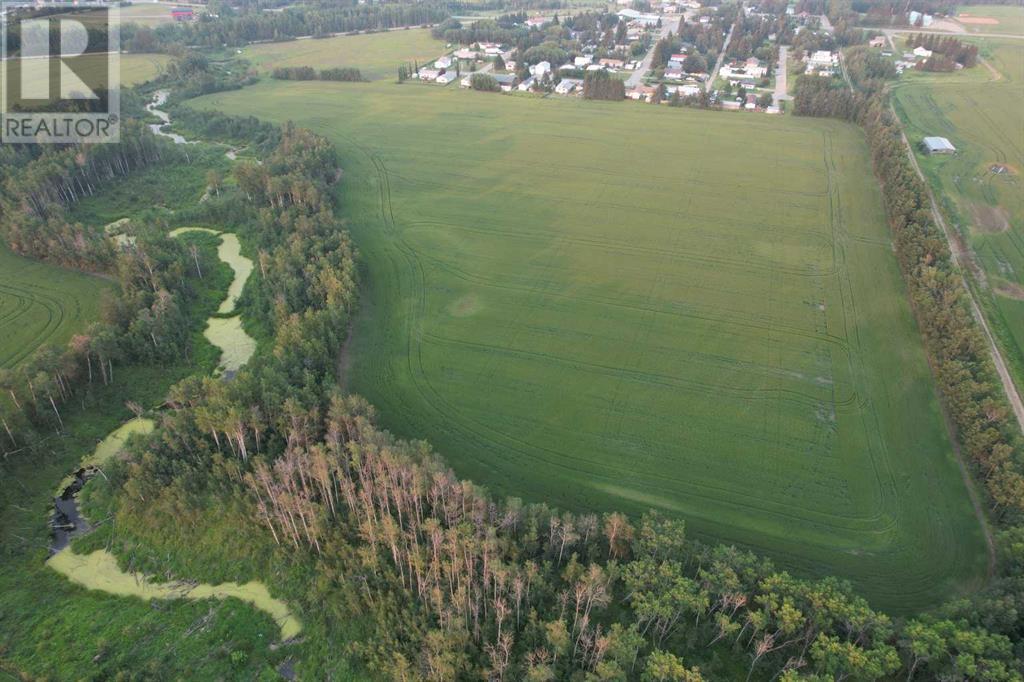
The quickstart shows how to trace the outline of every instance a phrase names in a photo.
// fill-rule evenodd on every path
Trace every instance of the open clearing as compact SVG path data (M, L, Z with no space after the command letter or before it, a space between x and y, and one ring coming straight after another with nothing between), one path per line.
M11 368L32 354L37 348L46 343L63 344L98 318L102 290L108 285L99 278L48 265L12 254L6 247L0 246L0 368Z
M631 104L508 97L427 86L274 82L198 100L196 106L310 126L337 143L346 171L340 198L369 272L353 343L350 388L370 398L395 433L428 439L462 475L503 493L576 509L642 511L652 507L685 516L693 533L755 548L803 574L847 576L876 604L899 612L933 605L984 580L986 548L955 461L897 267L865 145L856 128L833 121L669 109Z
M162 73L170 59L167 55L155 54L120 54L119 59L119 81L121 86L125 88L151 80ZM104 55L86 55L62 60L88 84L107 88L108 57ZM18 100L18 85L21 80L21 59L13 59L0 63L0 86L4 86L4 78L7 73L12 80L9 99L13 102ZM57 63L47 59L31 59L34 71L48 65L52 74L57 67ZM55 77L51 79L55 88L59 81ZM52 97L57 95L51 90ZM35 101L27 103L39 104Z
M894 102L913 143L930 134L949 138L957 148L957 155L940 157L919 156L919 160L946 211L967 237L994 291L1011 291L1024 284L1024 179L1020 174L1024 164L1024 131L1021 118L1024 111L1024 43L986 39L979 42L982 52L997 73L993 74L982 66L954 74L914 74L894 89ZM987 299L985 309L1002 344L1019 388L1024 386L1024 300L998 294Z
M1019 35L1024 34L1024 7L1007 5L971 5L963 7L963 11L958 14L956 18L966 31L972 32L1010 34Z
M361 69L363 76L371 80L390 78L397 79L397 69L402 64L417 61L421 64L438 59L444 52L444 43L431 37L429 29L410 29L371 34L364 34L318 39L311 39L253 45L243 49L243 56L253 62L260 70L268 72L277 67L312 66L318 69L337 67L353 67Z

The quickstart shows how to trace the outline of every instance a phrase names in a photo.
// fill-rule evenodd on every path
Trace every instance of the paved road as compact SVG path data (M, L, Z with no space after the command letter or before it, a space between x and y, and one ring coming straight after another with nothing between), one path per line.
M714 67L710 74L705 86L705 92L711 92L714 83L717 75L724 61L727 49L731 40L738 19L731 26L723 44L721 51ZM745 3L740 3L739 11L741 17L743 13Z
M787 71L788 66L787 62L788 58L788 46L783 45L779 47L779 61L776 71L776 86L773 95L773 104L778 107L783 100L792 100L793 98L788 94L787 81L788 74Z
M962 281L972 313L979 325L989 345L995 367L1007 398L1015 415L1019 427L1024 432L1024 404L1012 379L1006 363L978 303L963 274L965 267L970 267L971 263L967 262L971 257L946 223L939 209L930 185L921 170L907 136L901 132L911 163L924 185L931 205L931 211L936 224L940 226L948 242L953 261L960 272ZM891 113L896 117L895 109Z
M657 42L666 37L669 33L678 31L679 24L682 18L680 15L675 17L666 17L660 31L651 48L642 61L640 66L633 72L625 82L625 85L627 89L640 85L650 68Z

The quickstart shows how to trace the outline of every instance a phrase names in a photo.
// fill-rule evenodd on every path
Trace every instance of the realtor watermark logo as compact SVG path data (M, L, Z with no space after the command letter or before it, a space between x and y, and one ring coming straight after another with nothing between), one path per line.
M81 143L114 143L120 140L120 27L118 6L102 2L54 2L46 0L0 0L0 15L2 19L2 71L0 75L0 142L52 144Z

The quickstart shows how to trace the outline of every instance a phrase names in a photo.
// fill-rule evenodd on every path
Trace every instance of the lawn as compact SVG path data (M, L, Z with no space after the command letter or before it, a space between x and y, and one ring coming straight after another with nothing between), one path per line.
M140 2L118 7L120 23L125 24L131 23L153 28L165 24L175 22L170 12L175 5L167 3ZM84 11L70 12L66 15L57 15L62 18L66 17L78 20L87 25L108 22L108 14L107 10L86 10ZM205 7L185 4L190 6L197 15L204 13Z
M895 103L913 142L928 134L948 137L959 150L955 156L930 158L919 155L919 161L934 186L947 214L969 241L985 272L988 285L982 292L986 310L1007 351L1018 385L1024 386L1024 187L1021 174L1024 162L1024 42L985 40L978 42L997 76L983 65L957 74L917 74L895 88ZM993 167L1005 167L1006 172L994 173Z
M46 343L62 345L98 318L101 294L108 284L100 278L52 266L15 255L0 245L0 368L11 368L32 354L37 348Z
M1009 34L1020 35L1024 34L1024 7L1020 6L1000 5L964 5L957 15L958 22L969 32Z
M360 69L364 77L372 80L383 79L396 79L398 67L404 63L433 61L445 52L444 42L432 38L428 29L411 29L372 34L363 34L322 39L312 39L254 45L244 48L242 55L267 72L277 67L310 66L320 69L335 67L354 67Z
M835 574L851 579L876 605L900 612L927 607L980 584L986 569L985 543L957 467L894 255L866 148L858 129L838 122L548 98L517 98L458 90L397 84L270 83L208 97L195 105L309 126L337 143L346 171L340 198L367 269L362 312L355 326L348 386L378 405L386 426L399 435L428 439L462 475L503 494L580 510L660 510L684 516L695 535L753 547L803 575Z

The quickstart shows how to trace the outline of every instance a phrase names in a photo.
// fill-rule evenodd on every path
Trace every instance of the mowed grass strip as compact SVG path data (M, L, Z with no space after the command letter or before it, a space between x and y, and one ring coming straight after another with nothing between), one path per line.
M988 279L987 311L1009 357L1017 383L1024 387L1024 174L1024 41L988 39L976 41L992 68L983 65L954 74L914 74L900 82L894 90L894 102L913 143L928 135L947 136L957 148L957 155L929 157L918 152L918 160L933 186L948 215L969 241Z
M502 493L580 510L661 510L686 517L693 533L763 551L803 575L836 574L850 579L877 605L899 612L931 606L984 580L986 549L956 464L897 266L863 138L855 127L832 121L681 110L631 104L505 97L452 89L375 84L267 83L197 101L199 106L308 126L335 141L347 167L340 199L369 270L361 315L356 325L349 387L378 405L387 427L404 436L427 438L463 475Z
M102 292L109 285L99 278L40 263L12 254L6 247L0 246L0 368L11 368L27 358L44 343L64 344L76 333L83 331L88 324L98 319Z
M261 70L267 72L279 67L312 66L317 69L336 67L351 67L360 69L364 77L372 80L385 79L396 79L399 65L418 61L421 65L439 58L445 51L445 43L431 37L429 29L410 29L371 34L348 35L322 39L310 39L253 45L243 49L243 56L251 61Z

